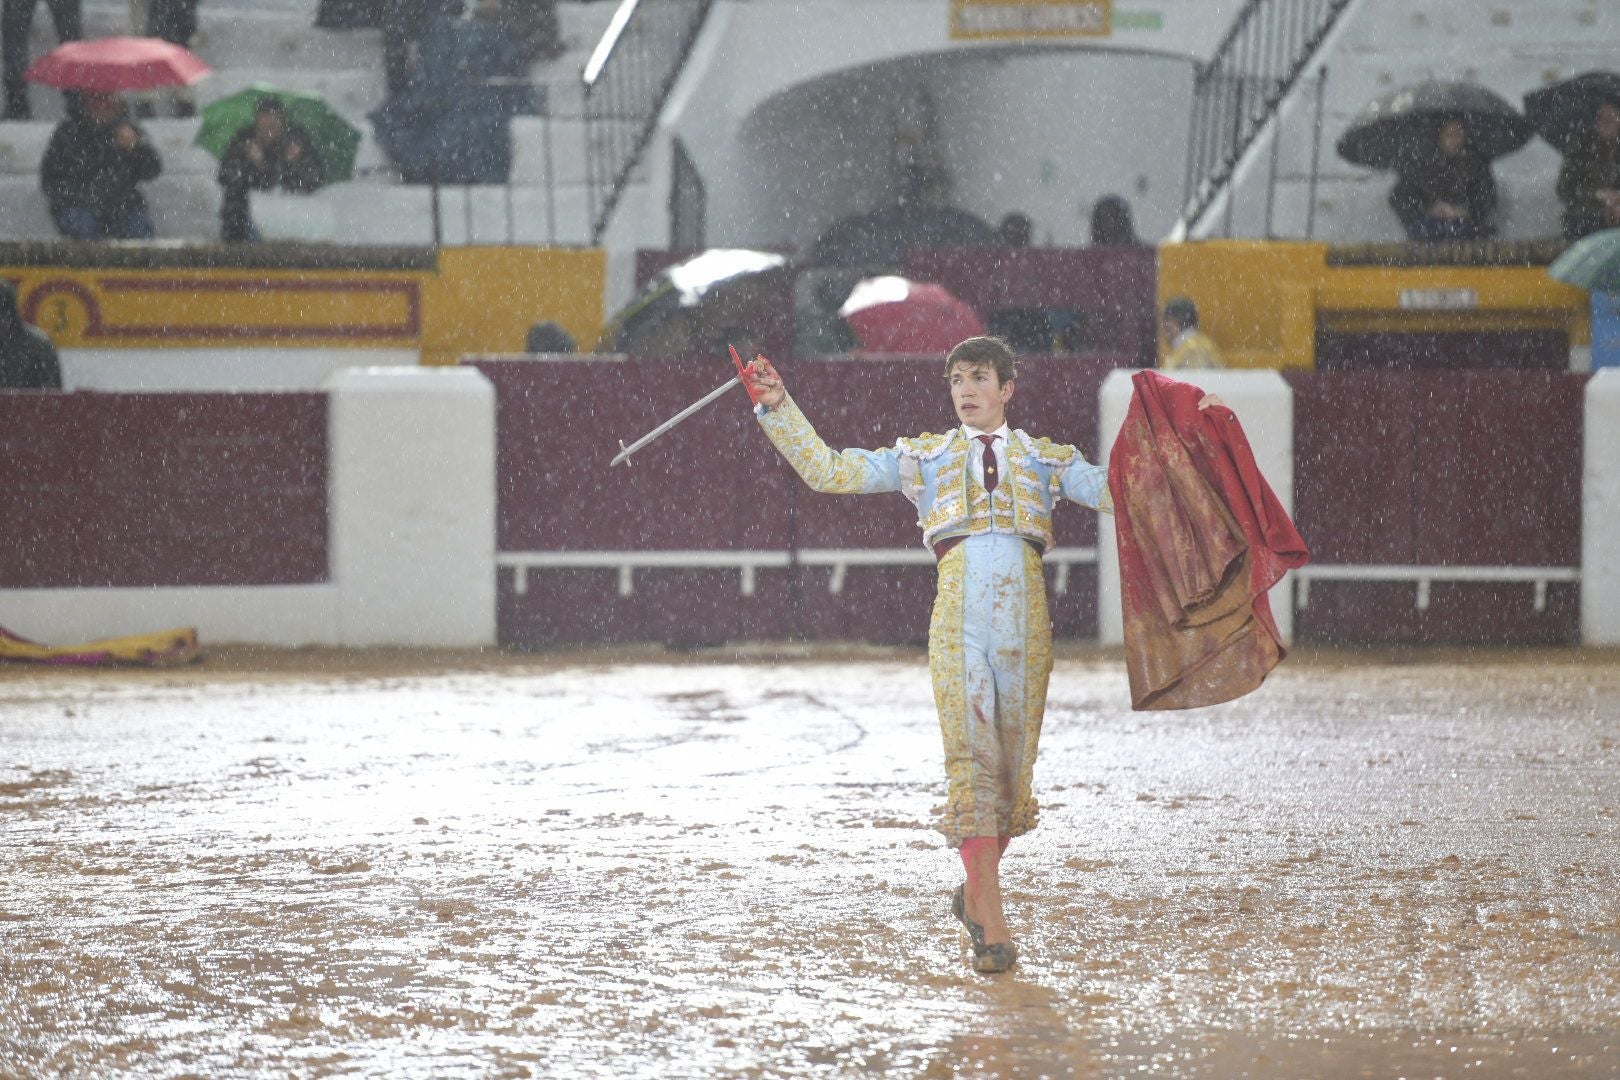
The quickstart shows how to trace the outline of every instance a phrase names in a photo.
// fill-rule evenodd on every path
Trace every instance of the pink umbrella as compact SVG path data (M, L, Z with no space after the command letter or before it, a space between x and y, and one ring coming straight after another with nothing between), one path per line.
M193 84L212 72L210 67L184 47L156 38L113 37L64 43L42 57L25 72L25 79L58 88L108 94Z
M900 277L886 276L861 280L853 289L838 313L854 331L862 351L878 353L943 353L966 338L984 334L984 326L973 308L938 284L915 282Z

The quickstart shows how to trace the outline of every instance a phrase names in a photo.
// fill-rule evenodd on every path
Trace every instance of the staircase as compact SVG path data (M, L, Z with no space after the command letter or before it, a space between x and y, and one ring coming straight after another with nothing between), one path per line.
M1176 235L1192 233L1234 177L1240 162L1274 117L1338 21L1354 0L1247 0L1209 62L1201 66L1195 79L1187 161L1184 207Z
M200 30L193 49L216 70L192 90L199 107L256 82L320 93L363 132L354 181L268 209L261 225L267 236L364 244L429 244L434 238L429 193L424 187L403 185L375 142L367 114L385 98L380 31L315 29L312 0L209 0L200 7ZM531 73L550 114L514 119L512 185L445 189L441 202L443 243L481 243L584 244L591 240L590 198L587 188L585 97L579 75L614 14L614 3L559 3L565 54L535 67ZM199 120L160 118L141 122L163 159L164 174L144 187L160 240L209 243L219 237L217 160L193 145ZM0 123L0 240L47 240L57 238L38 184L38 165L62 108L62 95L48 88L34 87L32 121ZM83 8L86 38L127 34L128 9L125 3L89 0ZM31 54L37 57L57 44L43 4L35 17Z

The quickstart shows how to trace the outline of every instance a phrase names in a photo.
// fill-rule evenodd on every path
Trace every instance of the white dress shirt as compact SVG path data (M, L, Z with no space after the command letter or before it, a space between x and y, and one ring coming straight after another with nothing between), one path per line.
M1006 422L993 432L985 432L968 425L962 425L963 430L969 441L969 467L974 478L983 486L984 482L983 469L983 444L977 441L981 435L989 434L997 436L993 444L997 473L1002 482L1006 482L1008 461L1006 447L1012 431Z

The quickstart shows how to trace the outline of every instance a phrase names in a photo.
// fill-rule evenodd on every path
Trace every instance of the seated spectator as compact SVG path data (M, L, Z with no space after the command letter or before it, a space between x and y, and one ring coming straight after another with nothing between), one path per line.
M527 75L528 63L523 46L508 29L506 0L480 0L470 20L436 20L423 40L420 66L408 89L371 114L378 142L400 169L406 183L480 184L505 182L510 172L511 148L508 120L514 115L533 110L533 97Z
M556 322L544 321L532 326L526 335L525 352L533 354L574 354L577 348L575 338Z
M0 390L35 389L62 389L62 379L57 352L48 337L42 332L24 322L18 310L15 288L8 282L0 279Z
M1487 238L1495 234L1496 187L1489 160L1470 149L1467 127L1459 118L1441 120L1433 143L1419 148L1411 159L1398 168L1398 179L1388 201L1413 241L1469 240Z
M1091 246L1114 247L1138 247L1143 246L1135 231L1132 210L1127 200L1118 195L1110 194L1102 197L1094 204L1090 219Z
M63 236L81 240L151 238L154 232L145 199L136 185L154 178L162 171L159 156L127 114L122 102L115 95L87 93L69 96L68 115L58 124L47 146L41 166L41 184L55 222Z
M1160 363L1159 368L1166 371L1223 368L1225 364L1220 350L1213 340L1198 330L1199 316L1195 303L1189 298L1177 297L1166 303L1161 316L1163 331L1169 350Z
M1008 247L1022 248L1029 247L1032 241L1033 225L1029 216L1021 212L1013 211L1004 216L998 226L998 231L1002 244Z
M1563 230L1566 238L1573 240L1603 229L1620 227L1620 102L1605 101L1597 108L1590 130L1565 158L1558 177L1556 191L1564 205Z
M22 77L30 62L29 46L34 17L38 0L3 0L3 7L0 11L0 72L3 76L5 103L4 120L30 120L32 116L27 84ZM81 0L46 0L59 42L79 40L82 36Z
M256 102L254 122L237 131L223 154L217 177L222 190L221 235L224 242L257 242L260 237L250 217L249 190L271 191L279 189L295 193L310 193L324 184L324 171L307 132L286 120L284 103L274 95L261 98Z

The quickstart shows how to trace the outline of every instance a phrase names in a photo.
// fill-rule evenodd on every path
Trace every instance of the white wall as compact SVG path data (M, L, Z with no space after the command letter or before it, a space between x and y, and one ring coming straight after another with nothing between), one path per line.
M761 182L784 172L761 160L758 139L748 143L739 135L759 108L780 95L812 87L818 80L916 56L947 54L941 68L1006 51L1006 43L954 41L949 37L949 3L941 0L718 0L666 107L655 144L680 136L708 186L710 242L717 244L774 244L812 232L810 225L783 227L783 194L774 189L755 199ZM998 122L996 145L1026 148L996 200L984 197L983 169L992 161L989 145L977 153L971 135L959 138L952 152L970 198L981 199L986 216L1002 207L1030 207L1057 241L1071 234L1080 205L1142 173L1150 176L1149 211L1156 214L1161 181L1179 189L1186 137L1186 106L1176 104L1180 76L1166 80L1165 62L1190 70L1190 59L1209 56L1242 4L1241 0L1147 0L1118 11L1112 36L1073 43L1082 53L1098 48L1153 59L1122 87L1112 80L1121 68L1085 81L1084 94L1097 99L1095 107L1062 100L1032 100L1018 110L1016 78L1008 78L992 107L1013 126ZM612 228L608 245L661 246L667 242L668 165L654 161L645 172L649 180L628 193L618 212L642 223L627 235ZM827 201L863 202L872 190L865 180L853 184L827 175L831 153L810 154L795 149L808 187L829 183L838 190ZM1100 112L1118 98L1130 103L1118 116L1145 118L1117 129L1126 142L1071 130L1076 112ZM1027 156L1045 144L1062 150L1059 172L1045 182L1056 194L1043 193L1027 176ZM870 124L858 117L824 146L847 143L869 155L874 149ZM1160 156L1131 165L1146 146L1174 155L1175 166L1160 177ZM996 62L988 59L973 64L990 71Z
M494 390L477 369L409 367L344 369L329 379L328 581L308 585L151 588L0 589L0 624L25 637L48 643L71 643L182 626L196 627L203 644L471 646L494 645L496 512Z
M1216 370L1185 372L1185 380L1219 396L1239 416L1259 469L1290 516L1293 512L1293 390L1276 371ZM1100 643L1107 645L1123 644L1123 622L1116 534L1113 519L1105 514L1099 518L1099 576L1098 609ZM1099 445L1107 455L1123 425L1133 393L1132 371L1120 369L1107 376L1099 391ZM1269 593L1271 609L1284 643L1292 641L1293 591L1291 576L1286 574Z
M1620 529L1620 368L1601 368L1586 384L1583 466L1581 622L1584 645L1620 645Z
M1145 54L1065 49L1011 53L983 50L936 53L829 75L769 99L747 118L737 136L748 181L725 216L710 221L712 243L807 249L821 232L841 217L894 204L898 199L900 167L908 143L932 130L932 146L920 150L937 158L953 181L952 203L993 223L1014 209L1031 215L1040 244L1087 243L1091 205L1103 194L1124 194L1135 208L1139 231L1150 237L1166 233L1181 205L1186 120L1193 72L1188 60Z
M302 349L280 348L111 349L64 348L59 351L65 389L111 392L263 392L319 390L331 374L348 367L410 365L420 362L417 349Z

